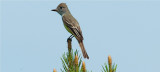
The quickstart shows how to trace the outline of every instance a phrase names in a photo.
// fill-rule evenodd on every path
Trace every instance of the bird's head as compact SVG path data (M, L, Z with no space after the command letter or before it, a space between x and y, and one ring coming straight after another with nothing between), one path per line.
M64 3L62 3L58 5L56 9L51 10L51 11L55 11L59 13L61 15L62 15L67 12L69 12L67 5Z

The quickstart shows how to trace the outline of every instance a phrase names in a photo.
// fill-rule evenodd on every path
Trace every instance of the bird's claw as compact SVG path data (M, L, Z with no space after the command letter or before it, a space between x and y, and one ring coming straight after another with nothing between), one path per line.
M67 40L67 41L71 40L72 42L72 38L75 36L71 35Z
M72 40L73 39L69 37L67 40L67 43L70 39L71 42Z

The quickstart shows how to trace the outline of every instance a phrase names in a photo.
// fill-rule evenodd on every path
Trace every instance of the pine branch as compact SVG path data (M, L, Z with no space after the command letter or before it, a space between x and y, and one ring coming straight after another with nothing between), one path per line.
M73 53L72 46L72 41L69 37L67 40L68 46L68 52L67 52L63 54L61 59L62 63L63 69L61 69L61 72L88 72L88 69L87 71L85 63L86 62L82 61L82 59L81 55L79 55L77 50L74 52ZM112 66L112 60L111 56L108 56L108 64L105 63L104 66L101 67L104 68L100 71L105 72L116 72L117 67L117 63L116 66L114 63ZM54 69L53 72L56 72L56 69Z

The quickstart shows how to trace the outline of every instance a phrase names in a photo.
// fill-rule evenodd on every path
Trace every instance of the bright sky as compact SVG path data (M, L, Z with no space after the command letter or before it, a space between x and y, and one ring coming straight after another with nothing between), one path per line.
M98 72L102 71L102 66L107 60L108 55L111 55L114 63L118 64L117 72L156 72L159 68L160 62L160 1L126 1L127 0L122 1L118 0L110 1L64 1L41 0L41 1L36 0L32 1L25 1L27 0L19 1L10 0L4 1L1 1L1 17L1 43L1 58L0 56L1 64L1 71L4 72L52 72L54 67L60 72L60 68L62 68L61 59L63 53L67 51L67 44L66 40L71 35L64 29L62 21L61 16L57 13L50 10L56 8L59 3L64 2L67 4L70 10L73 15L78 21L81 27L84 37L84 44L90 58L89 60L83 59L86 63L86 66L89 71ZM80 54L81 54L80 48L75 38L74 38L72 42L74 50L78 49Z

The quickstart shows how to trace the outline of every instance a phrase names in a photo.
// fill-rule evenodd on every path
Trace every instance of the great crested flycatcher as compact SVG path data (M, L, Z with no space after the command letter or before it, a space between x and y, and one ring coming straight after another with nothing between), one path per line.
M89 59L89 57L85 49L83 42L83 37L82 32L80 28L79 24L75 18L73 17L68 8L66 4L64 3L60 3L62 4L59 4L57 8L52 10L52 11L56 11L57 12L62 16L62 21L63 19L64 26L68 32L72 34L77 40L79 44L83 54L83 57Z

